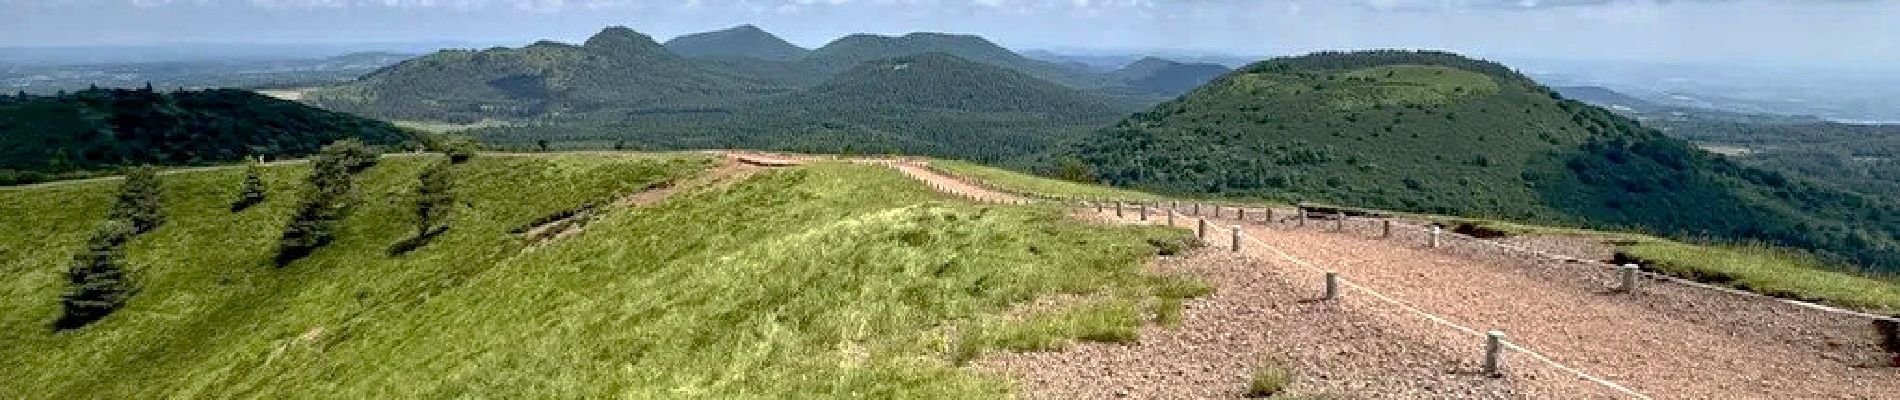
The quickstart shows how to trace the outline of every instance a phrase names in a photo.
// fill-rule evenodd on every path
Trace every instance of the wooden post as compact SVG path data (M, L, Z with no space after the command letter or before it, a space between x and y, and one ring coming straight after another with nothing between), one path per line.
M1269 225L1274 224L1274 210L1271 206L1265 207L1265 223Z
M1197 217L1201 215L1201 204L1197 202L1192 204L1192 215L1197 216Z
M1246 215L1246 211L1244 208L1240 208L1236 208L1237 215L1237 219L1243 224L1247 222Z
M1436 248L1440 246L1440 237L1442 233L1442 227L1433 225L1430 232L1429 247Z
M1124 216L1123 212L1124 206L1123 202L1117 201L1115 204L1115 214L1118 219Z
M1212 214L1213 218L1220 218L1222 214L1221 213L1221 206L1217 204L1212 206Z
M1636 264L1624 264L1618 268L1620 284L1619 283L1618 291L1626 293L1632 293L1636 291L1637 277L1637 273L1640 267Z
M1231 228L1232 232L1232 251L1237 252L1241 250L1242 233L1240 225L1235 225Z
M1383 220L1382 234L1382 238L1391 238L1391 233L1392 221L1388 219L1389 220Z
M1347 217L1341 210L1340 212L1336 212L1335 218L1335 232L1343 232L1344 228L1344 224Z
M1338 292L1338 273L1335 271L1325 271L1324 292L1324 300L1333 300L1337 298Z
M1144 222L1148 220L1148 213L1149 205L1144 202L1137 205L1138 208L1139 220Z
M1203 240L1207 239L1208 222L1204 219L1198 219L1199 223L1197 229L1197 238Z
M1296 209L1298 222L1297 225L1299 227L1305 227L1307 218L1307 210L1303 208Z
M1502 368L1504 367L1503 352L1504 348L1503 343L1505 336L1503 332L1494 330L1486 332L1487 342L1483 368L1486 374L1493 377L1498 377L1502 376Z
M1175 210L1171 208L1163 212L1166 214L1167 223L1169 227L1175 226Z

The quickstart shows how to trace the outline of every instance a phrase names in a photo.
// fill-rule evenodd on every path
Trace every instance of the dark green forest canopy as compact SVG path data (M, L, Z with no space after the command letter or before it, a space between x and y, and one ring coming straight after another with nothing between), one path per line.
M1375 51L1352 53L1323 53L1264 61L1225 76L1174 101L1163 103L1080 141L1074 151L1107 183L1158 191L1324 202L1415 211L1650 231L1681 236L1761 241L1810 249L1879 269L1900 272L1900 209L1887 199L1745 166L1704 151L1603 109L1567 99L1502 65L1441 52Z
M313 153L326 143L345 138L357 138L375 144L396 144L408 139L408 135L391 124L318 109L241 90L220 90L165 92L146 90L95 89L50 96L0 96L0 185L36 181L53 175L142 164L167 165L192 165L238 160L248 156L295 157Z

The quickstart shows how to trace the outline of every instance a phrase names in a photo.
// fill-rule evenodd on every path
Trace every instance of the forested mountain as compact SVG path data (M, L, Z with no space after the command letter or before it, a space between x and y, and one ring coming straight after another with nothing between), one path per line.
M1110 77L1138 91L1167 96L1179 95L1202 85L1230 71L1227 67L1218 64L1198 63L1182 63L1148 56L1110 73Z
M800 57L809 52L753 25L741 25L724 30L683 35L667 41L663 46L668 50L679 55L692 58L732 58L736 57L784 61L792 60Z
M1019 71L1041 79L1077 88L1096 88L1112 86L1116 83L1103 76L1058 64L1029 59L995 44L979 36L935 33L912 33L899 37L857 34L838 39L806 55L801 61L822 70L840 72L865 62L934 52L945 53L969 60Z
M1352 53L1324 53L1259 62L1101 131L1079 143L1076 153L1106 182L1152 190L1276 198L1441 213L1648 230L1668 234L1759 240L1820 251L1878 269L1900 270L1900 210L1888 199L1849 192L1827 185L1740 165L1603 109L1565 98L1502 65L1438 52L1375 51Z
M409 137L391 124L322 110L241 90L184 91L167 93L150 90L118 90L98 89L51 96L0 96L0 184L33 182L66 173L141 164L186 165L238 160L248 156L288 157L312 154L323 144L343 138L357 138L373 144L396 144Z
M1016 163L1114 121L1142 106L1134 103L1106 100L1082 91L1043 81L1019 72L938 52L863 63L822 83L806 89L735 103L730 106L671 112L606 112L567 116L553 123L500 127L475 131L485 140L507 146L525 146L544 139L599 148L609 144L644 149L743 148L843 153L888 152L956 157L998 163Z
M520 48L496 48L478 51L447 50L377 71L345 85L313 91L308 100L327 108L386 118L468 122L492 117L525 118L556 111L584 111L610 107L627 108L686 107L726 100L755 87L749 81L703 68L667 50L647 36L623 27L610 27L578 46L544 41Z

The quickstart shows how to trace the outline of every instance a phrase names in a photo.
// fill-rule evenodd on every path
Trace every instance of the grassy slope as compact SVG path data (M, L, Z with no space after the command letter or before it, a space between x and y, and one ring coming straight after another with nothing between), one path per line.
M288 194L305 167L271 168L272 200L235 216L224 209L241 175L232 170L166 176L169 224L133 242L131 254L143 292L124 310L83 330L55 335L49 331L67 259L105 207L113 184L94 183L0 193L0 220L23 228L0 233L0 256L10 277L0 294L14 300L0 317L0 397L447 397L461 395L559 397L798 397L961 397L1002 394L1008 386L952 366L985 347L1018 348L1064 336L1117 340L1137 319L1131 306L1152 293L1179 292L1179 281L1140 275L1135 268L1155 251L1149 241L1183 236L1173 229L1088 227L1047 208L978 206L943 197L885 169L834 164L771 172L721 192L700 192L644 209L612 209L577 235L531 251L504 232L538 217L703 166L703 158L654 160L592 156L482 158L462 168L457 191L472 203L457 213L450 233L415 253L391 258L383 250L409 233L404 199L424 161L392 158L365 174L360 205L333 246L283 270L269 268L269 249L293 199ZM1017 326L983 317L1017 302L1056 292L1108 292L1113 302ZM945 326L961 320L986 321L957 335ZM1011 332L1014 342L973 332Z

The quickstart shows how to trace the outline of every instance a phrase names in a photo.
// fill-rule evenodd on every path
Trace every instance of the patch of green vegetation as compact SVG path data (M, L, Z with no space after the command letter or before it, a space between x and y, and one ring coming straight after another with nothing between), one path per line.
M1138 191L1041 177L1019 172L962 161L950 160L931 160L929 166L934 169L967 180L981 183L995 189L1015 193L1027 194L1062 199L1108 199L1131 200L1160 200L1161 196Z
M1275 365L1268 365L1257 369L1252 375L1247 389L1244 394L1245 397L1254 398L1262 398L1277 397L1284 393L1288 386L1292 384L1295 378L1292 372L1282 367Z
M1733 287L1779 297L1821 302L1866 309L1888 314L1900 313L1900 280L1892 276L1875 276L1841 271L1809 253L1762 245L1717 246L1688 244L1663 240L1632 241L1618 247L1621 255L1664 273Z
M973 359L990 349L1024 352L1064 350L1076 340L1092 342L1123 343L1136 341L1141 323L1141 313L1136 303L1124 300L1108 300L1070 306L1064 309L1029 316L1019 321L1005 321L995 318L970 324L962 329L952 344L951 360L960 363Z
M165 181L167 224L131 242L127 261L143 290L123 309L85 328L55 336L47 325L56 316L64 266L110 202L112 185L93 182L0 193L0 220L13 229L0 233L0 271L13 278L0 287L0 295L23 300L0 317L0 392L67 397L541 397L1001 397L1008 383L956 367L951 358L963 328L1029 300L1060 293L1112 299L1112 305L1059 316L1074 327L1012 336L1029 342L1044 334L1069 340L1125 340L1141 322L1134 305L1155 293L1140 265L1155 254L1154 238L1186 236L1182 230L1152 227L1106 227L1070 220L1057 207L977 205L942 195L883 167L830 163L768 171L730 186L693 191L645 208L600 208L579 233L533 247L506 232L538 219L688 174L711 163L706 157L553 156L484 156L451 167L456 206L445 218L451 229L409 253L390 256L386 248L413 235L417 177L442 157L387 158L358 177L359 204L339 227L336 242L282 269L271 268L271 252L297 196L275 195L241 213L228 210L244 172L235 168L171 175ZM307 165L264 167L263 180L272 193L295 193Z

